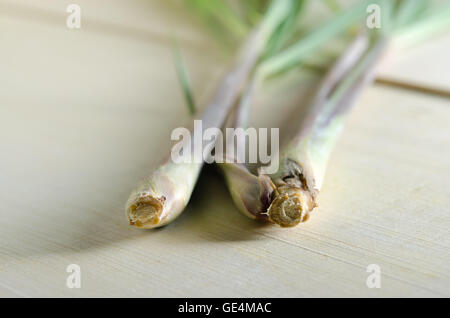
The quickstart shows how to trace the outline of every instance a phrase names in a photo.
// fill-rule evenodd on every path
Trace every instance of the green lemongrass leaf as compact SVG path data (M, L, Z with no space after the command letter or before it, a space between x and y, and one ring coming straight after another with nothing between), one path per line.
M214 7L206 0L194 0L184 2L190 7L200 19L206 25L208 30L217 41L218 43L222 44L222 46L228 53L233 52L239 40L239 36L233 33L227 25L223 23L223 21L216 17L217 14Z
M210 18L209 21L210 23L219 21L225 27L227 31L232 33L236 38L241 38L247 34L248 28L246 24L238 15L230 5L227 1L219 0L192 0L188 2L198 10L204 15Z
M356 23L361 22L366 15L367 5L378 1L365 0L358 3L347 10L345 10L338 14L329 21L323 24L300 40L286 49L272 57L263 61L258 70L260 78L264 78L273 74L278 73L295 66L301 62L306 56L321 46L326 42L330 40Z
M193 116L196 112L196 108L188 74L188 73L183 60L180 49L176 41L174 41L174 50L175 66L178 78L181 85L189 112Z
M395 18L395 27L398 28L408 24L409 23L418 18L419 14L423 12L427 4L426 0L401 0L398 7Z
M246 1L240 1L242 2L244 7L243 11L244 11L246 17L246 21L251 25L255 25L259 22L263 15L261 8L261 3L264 1L258 0L248 0Z
M264 58L267 58L274 55L276 53L285 45L290 36L294 33L295 24L299 15L304 7L305 0L295 0L293 7L290 13L286 19L277 29L272 36L268 44Z
M407 23L395 23L396 27L389 36L398 45L402 47L420 43L434 34L450 29L450 1L447 5L435 6L429 5L430 3L425 0L406 0L409 1L415 1L427 4L422 6L418 5L416 6L417 12L413 15L421 18L412 20ZM306 60L306 61L302 63L302 68L306 70L320 75L324 74L327 68L327 65L320 63L320 64ZM402 8L400 5L393 18L397 21L398 17L405 13L399 13ZM405 3L400 3L401 5Z
M236 41L232 36L219 21L212 16L209 11L204 8L200 6L196 6L194 2L189 2L188 2L195 13L204 24L207 25L208 30L217 41L222 44L224 49L228 51L232 51L236 45Z
M433 35L450 30L450 3L446 4L427 8L423 14L422 18L418 21L400 27L396 30L395 39L396 45L403 47L410 46L419 43Z
M380 0L379 4L381 8L381 28L377 30L378 32L385 36L387 36L392 33L392 32L395 28L395 24L396 12L397 2L392 0Z
M337 0L324 0L325 4L329 7L331 11L335 12L339 12L341 9L341 7Z

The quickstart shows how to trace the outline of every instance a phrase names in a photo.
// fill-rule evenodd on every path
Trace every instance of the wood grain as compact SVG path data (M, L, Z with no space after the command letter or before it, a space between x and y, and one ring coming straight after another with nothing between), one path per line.
M0 15L1 62L0 124L0 297L55 296L79 297L100 296L201 296L267 297L356 296L382 297L399 296L450 296L450 179L450 102L446 99L380 86L369 87L360 99L333 154L320 198L320 205L308 222L290 230L255 223L237 212L216 169L211 165L204 171L187 210L171 225L155 231L138 230L127 225L123 209L130 190L164 155L172 128L185 124L188 112L176 79L170 46L164 39L170 35L170 27L161 31L161 25L180 25L174 30L179 35L199 103L203 105L211 94L227 61L197 24L183 14L156 1L95 1L79 1L87 18L94 22L92 29L88 24L75 32L65 29L65 7L61 1L36 1L31 8L26 1L0 1L1 11L7 13ZM259 94L253 124L262 127L281 126L314 86L314 77L294 73L289 79L271 81ZM66 288L66 267L73 263L81 265L82 285L80 289ZM379 264L382 272L381 289L368 289L366 284L368 264ZM424 68L421 52L409 69ZM271 119L262 113L276 108ZM438 44L450 49L448 38ZM123 32L109 32L112 25ZM145 34L156 34L158 41Z

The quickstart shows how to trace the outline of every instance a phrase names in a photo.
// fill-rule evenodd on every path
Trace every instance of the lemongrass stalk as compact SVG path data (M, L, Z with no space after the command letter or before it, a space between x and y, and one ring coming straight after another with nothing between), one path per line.
M281 150L280 168L276 174L270 175L264 174L264 169L260 169L257 176L250 173L243 164L231 163L219 164L224 175L233 200L240 211L249 217L268 220L285 227L293 226L308 219L310 213L317 204L317 195L321 189L329 155L343 127L347 115L356 98L365 86L373 80L375 67L378 60L385 50L389 38L396 34L396 29L420 13L423 3L413 3L414 0L406 0L397 7L391 2L381 0L385 25L370 50L359 60L368 42L357 39L326 76L313 101L310 114L304 120L296 137ZM356 20L356 12L342 14L331 23L332 27L325 26L314 32L315 36L306 37L306 43L300 41L292 47L265 61L259 68L250 87L244 97L244 101L241 105L246 105L246 111L255 82L269 75L299 63L307 54L320 45L320 40L334 35L337 29L344 30L347 22ZM412 29L420 34L433 32L444 28L449 20L444 20L445 12L432 17L429 15L425 23L421 22L421 29ZM270 204L267 209L269 197Z
M349 73L345 74L327 99L323 100L324 94L319 92L311 112L298 132L296 137L283 148L279 159L280 167L277 173L270 176L276 188L274 198L268 210L268 219L285 227L293 226L308 219L310 213L317 205L317 196L322 186L328 160L333 147L343 128L348 113L362 89L374 79L374 70L380 58L386 50L388 44L397 33L401 20L405 21L412 12L417 13L420 5L416 3L415 9L410 3L405 3L396 13L390 5L383 7L392 17L387 26L389 30L385 30L379 34L371 48ZM431 34L447 27L449 19L448 9L444 7L440 13L431 14L423 21L419 22L419 27L413 26L412 36L417 40L418 35ZM340 68L339 64L346 58L345 54L332 70L330 74ZM397 17L395 13L400 14L400 20L396 21Z
M131 194L126 204L126 214L131 225L141 228L154 228L168 224L178 216L185 208L189 200L203 164L195 161L184 163L176 163L170 157L143 180ZM215 96L201 117L203 130L197 133L203 134L204 130L213 127L217 128L221 127L230 109L237 97L241 88L248 78L257 61L264 49L271 34L288 13L292 4L291 0L277 0L272 2L260 25L252 32L243 47L235 65L221 82ZM192 148L203 147L203 141L198 141L195 137L191 144Z
M317 205L317 196L321 188L330 153L344 125L346 117L355 99L362 89L366 85L373 79L373 68L384 51L386 44L385 38L380 38L376 43L351 70L348 74L345 74L343 78L325 101L320 101L311 108L311 113L306 118L305 124L301 126L296 137L281 149L279 170L276 174L270 175L277 188L276 195L268 211L269 220L284 227L294 226L308 219L310 213ZM341 68L343 59L340 59L330 73L331 74Z
M247 169L245 165L236 163L220 163L218 165L222 171L228 188L233 201L240 212L253 219L268 221L268 217L267 212L272 202L276 188L269 176L265 175L254 175Z
M233 141L229 141L226 148L225 158L224 162L218 162L216 163L223 173L226 183L236 207L245 215L251 218L256 219L268 220L267 215L267 211L272 201L275 189L275 187L268 175L260 175L256 176L249 171L245 164L238 162L234 151L230 151L235 147ZM253 95L254 81L251 81L241 98L237 108L232 114L234 118L232 125L235 128L247 129L250 107L250 99ZM245 134L237 134L237 143L238 147L245 147Z
M256 86L263 81L265 77L283 70L302 61L302 59L312 53L325 43L330 40L336 35L350 27L364 16L368 1L364 1L355 5L350 9L339 14L328 22L318 28L302 39L280 53L274 54L286 40L286 36L291 30L284 26L293 25L292 21L287 20L277 31L281 34L279 38L271 39L265 58L257 68L251 84L243 96L238 113L248 113L249 105ZM223 172L226 182L233 200L240 211L244 214L252 218L263 219L268 220L268 208L275 194L275 187L272 181L266 175L260 174L257 176L248 171L245 165L233 162L234 158L230 158L232 162L218 163L218 165ZM295 18L300 10L302 3L299 2L290 17ZM235 123L235 128L245 128L241 125Z
M292 169L300 170L301 165L305 166L305 160L300 164L294 160L298 157L293 156L294 159L286 158L285 152L281 157L279 174L269 176L264 173L264 167L260 168L257 176L249 172L244 165L230 161L218 164L223 173L232 198L239 211L252 218L269 221L285 226L292 226L301 221L305 221L309 215L306 211L312 210L315 206L315 197L317 190L311 191L302 188L302 183L305 183L301 173L286 173L286 164ZM306 117L299 134L303 134L313 127L313 123L324 108L330 94L341 79L351 67L355 65L368 46L368 38L367 34L361 34L354 40L352 44L322 81L312 103L310 115ZM252 93L256 82L252 81L243 96L236 115L235 128L246 128L246 120ZM304 152L303 146L299 149L300 142L287 145L286 150ZM286 217L281 217L280 214L294 214L294 210L297 215L289 217L290 222L286 222ZM308 162L308 171L313 170L313 165ZM286 208L292 202L292 207Z

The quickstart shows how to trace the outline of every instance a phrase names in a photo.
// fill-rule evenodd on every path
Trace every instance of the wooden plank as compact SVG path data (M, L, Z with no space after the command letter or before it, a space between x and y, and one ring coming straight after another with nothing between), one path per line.
M332 158L318 208L309 222L294 229L261 226L239 214L233 206L219 176L211 170L204 174L188 210L172 225L158 231L140 231L127 226L123 213L123 204L130 188L146 170L143 159L152 157L153 150L142 149L139 156L126 156L104 150L127 148L129 143L137 147L140 143L133 130L122 138L105 138L100 149L86 144L59 144L53 149L34 147L33 153L26 153L20 139L12 140L15 147L7 150L9 162L2 158L2 213L0 291L9 296L185 296L440 296L449 295L449 277L447 271L449 260L449 181L441 176L443 171L449 171L449 138L447 126L450 115L447 101L404 94L383 88L371 88L361 100ZM82 267L82 288L77 290L65 288L65 268L73 262ZM365 284L367 264L379 264L382 270L382 288L378 290L368 289ZM133 116L112 117L105 130L124 121L131 126L137 119ZM100 124L95 128L81 119L79 126L98 131ZM60 133L60 127L49 128L56 134ZM88 153L87 158L70 155Z
M447 92L450 92L450 72L445 72L449 66L448 56L450 56L450 35L448 32L443 34L439 34L420 44L415 46L403 49L393 49L380 67L378 76L388 80L408 83L415 85L428 87Z
M450 182L445 176L450 170L449 100L378 86L368 89L361 98L332 157L318 208L307 223L291 230L258 224L239 214L234 207L220 177L212 166L203 173L188 209L171 225L157 231L143 231L127 226L123 206L131 189L165 153L172 128L183 125L188 114L175 75L170 47L163 43L96 32L72 32L54 24L25 19L16 11L0 17L0 30L15 29L14 33L1 31L2 47L0 58L2 62L0 101L0 221L0 296L60 296L77 297L100 296L288 296L450 296L449 214ZM261 127L280 126L304 100L315 84L309 76L294 73L290 78L269 82L259 93L254 114L254 124ZM202 106L211 94L223 69L224 60L217 51L204 51L201 45L182 45L193 80L194 88ZM66 267L73 263L81 265L82 289L66 288ZM369 289L366 285L368 264L378 264L382 272L382 289ZM120 24L133 19L120 21L120 1L114 1L118 11L104 14L104 21ZM208 41L192 26L192 37L204 44Z

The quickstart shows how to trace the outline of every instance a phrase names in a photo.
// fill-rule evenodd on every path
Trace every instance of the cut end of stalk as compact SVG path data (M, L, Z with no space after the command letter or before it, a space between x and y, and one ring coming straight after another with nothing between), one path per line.
M278 193L269 208L268 212L269 220L283 227L292 227L300 223L308 220L310 212L317 206L314 196L308 191L301 188L290 185L286 185L278 188Z
M129 224L136 227L141 228L152 228L156 227L160 224L161 220L161 216L163 211L165 199L164 197L156 198L148 194L139 196L128 208L127 211L127 215L129 220Z

